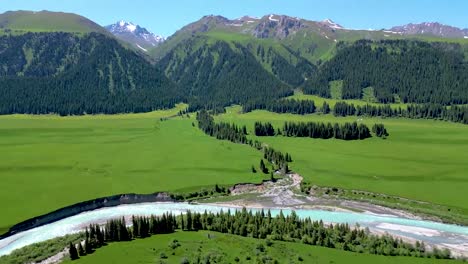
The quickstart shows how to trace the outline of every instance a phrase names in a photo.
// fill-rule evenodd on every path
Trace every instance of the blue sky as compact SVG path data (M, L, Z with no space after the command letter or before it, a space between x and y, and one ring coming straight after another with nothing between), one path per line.
M215 14L231 18L236 18L244 15L259 16L272 13L290 15L312 20L321 20L329 18L346 27L356 29L379 29L414 22L430 22L435 21L463 28L468 28L468 0L359 0L265 0L157 0L7 0L0 0L0 13L10 10L31 10L36 11L45 10L71 12L85 16L102 25L107 25L122 19L139 24L158 34L169 36L184 25L197 20L204 15Z

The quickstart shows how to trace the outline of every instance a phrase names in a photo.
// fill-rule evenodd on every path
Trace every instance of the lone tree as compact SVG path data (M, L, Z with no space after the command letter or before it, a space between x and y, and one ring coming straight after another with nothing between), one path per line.
M75 260L79 258L78 252L75 246L72 242L70 242L69 247L69 252L70 258L71 260Z
M264 174L268 174L269 170L268 172L268 169L265 164L263 160L264 159L261 159L260 164L260 169Z
M86 254L86 253L81 243L82 242L78 243L78 252L80 256L85 256Z

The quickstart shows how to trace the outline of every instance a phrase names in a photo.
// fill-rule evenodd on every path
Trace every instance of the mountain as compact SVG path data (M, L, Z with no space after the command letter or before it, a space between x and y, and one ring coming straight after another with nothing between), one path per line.
M282 82L262 66L248 49L240 44L216 41L204 36L199 36L192 39L185 40L172 49L159 63L168 77L172 80L183 90L183 94L187 95L191 109L196 110L207 107L214 108L227 106L233 104L244 104L250 101L256 102L276 99L292 94L292 87ZM298 76L299 81L304 79ZM292 68L293 74L297 73Z
M446 38L463 38L468 39L468 29L463 29L438 23L439 22L427 22L423 23L415 24L410 23L405 25L392 27L389 31L399 33L405 35L429 35Z
M131 44L137 48L146 52L150 49L155 47L162 43L165 40L164 37L157 35L149 31L145 28L139 26L132 23L121 20L114 24L106 26L105 28L120 40L127 42Z
M281 45L303 58L312 63L317 63L328 60L333 57L336 51L336 44L341 41L348 42L354 42L361 39L374 40L417 39L428 41L449 41L451 35L447 33L439 36L434 36L430 39L425 35L414 34L399 32L402 31L394 28L390 30L359 30L349 29L337 23L330 19L326 19L321 21L312 21L290 16L274 14L270 14L259 18L255 17L245 16L235 19L229 19L221 16L209 15L182 28L169 38L161 45L156 49L150 52L156 60L161 58L171 49L179 43L196 35L217 35L218 39L222 38L227 41L246 42L255 42L259 40L265 40L264 42L272 43L276 46Z
M82 33L96 32L104 34L108 34L105 29L94 22L84 17L70 13L43 11L38 12L28 11L8 11L0 15L0 32L12 32L16 33L35 32L59 32Z
M21 113L41 114L56 113L63 115L91 113L102 113L143 112L169 107L184 99L178 93L178 89L158 68L152 65L134 51L123 47L115 38L98 33L90 33L83 35L60 32L41 32L0 36L0 92L2 96L0 102L0 114Z
M335 56L321 65L319 72L309 79L304 86L304 92L319 95L323 97L332 97L334 92L340 94L338 99L362 99L365 95L382 103L402 102L407 103L435 103L448 105L455 104L468 104L468 66L462 45L458 43L440 42L427 42L411 40L387 40L379 41L361 40L353 43L339 43Z

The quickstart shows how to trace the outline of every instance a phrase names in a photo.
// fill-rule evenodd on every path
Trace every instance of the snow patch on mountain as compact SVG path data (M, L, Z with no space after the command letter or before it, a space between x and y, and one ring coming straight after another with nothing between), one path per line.
M138 44L136 44L137 47L146 52L148 51L148 50L142 47Z
M327 19L321 21L321 23L326 25L331 28L336 29L343 29L345 28L340 25L336 23L332 20L327 18Z
M279 22L279 19L274 18L274 14L270 14L269 19L270 21Z

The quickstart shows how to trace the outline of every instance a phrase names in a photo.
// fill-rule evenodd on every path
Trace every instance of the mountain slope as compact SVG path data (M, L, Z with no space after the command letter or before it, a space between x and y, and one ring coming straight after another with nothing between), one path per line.
M199 36L182 42L169 52L159 63L169 78L175 82L183 89L183 93L189 97L189 103L192 109L223 106L234 104L241 104L250 101L261 101L273 99L292 94L292 89L280 81L262 67L249 50L239 44L213 40L205 36Z
M164 41L164 37L155 34L149 31L145 28L141 27L130 22L127 22L122 20L114 24L106 26L105 28L120 40L124 41L129 43L135 47L146 52L150 49L156 47Z
M105 29L92 21L84 17L75 14L58 12L42 11L38 12L28 11L8 11L0 15L0 31L12 31L13 33L36 32L65 32L82 33L97 32L105 34L108 34Z
M372 91L377 100L384 103L394 102L398 100L405 103L419 103L464 104L468 103L468 65L461 46L456 44L436 42L434 43L418 41L398 40L390 40L377 42L363 40L350 44L340 44L336 55L321 66L318 74L308 81L305 86L305 92L319 95L325 97L330 97L332 92L330 81L342 81L342 99L362 98L365 90Z
M177 87L165 77L163 73L132 51L124 48L114 39L97 33L91 33L81 36L70 33L27 33L22 35L10 36L0 36L0 69L0 92L2 96L0 103L0 114L19 113L43 114L52 112L67 115L71 114L98 113L141 112L168 107L172 107L174 103L182 101L182 97L178 93Z

